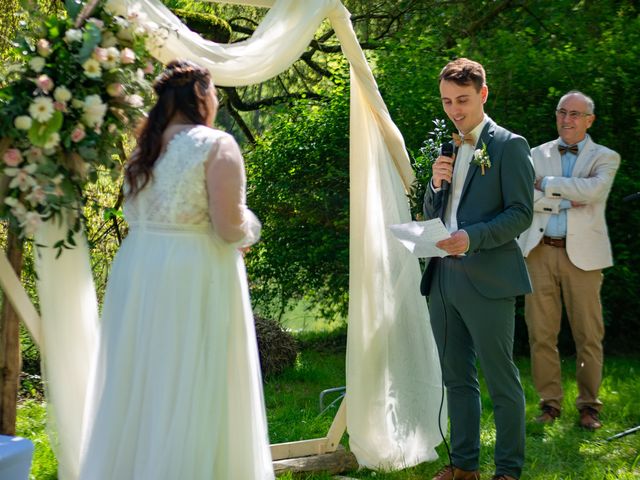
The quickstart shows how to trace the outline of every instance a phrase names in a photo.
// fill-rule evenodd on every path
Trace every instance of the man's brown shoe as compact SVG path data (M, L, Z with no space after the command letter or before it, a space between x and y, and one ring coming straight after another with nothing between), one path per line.
M602 424L599 418L598 411L590 407L585 407L580 410L580 426L585 429L590 430L595 430L601 428Z
M492 478L492 480L519 480L514 477L507 475L501 474L503 475L494 475Z
M549 405L542 405L542 413L536 418L536 422L542 424L550 424L554 423L555 419L561 415L561 411L558 409Z
M480 476L478 471L468 471L462 470L451 465L447 465L440 471L434 476L432 480L480 480Z

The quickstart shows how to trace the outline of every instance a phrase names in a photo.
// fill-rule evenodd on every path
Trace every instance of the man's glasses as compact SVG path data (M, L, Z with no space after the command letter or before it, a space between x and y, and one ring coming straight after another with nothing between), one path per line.
M556 110L556 115L559 117L563 117L561 118L567 117L573 120L575 120L581 117L585 117L590 116L593 114L591 113L586 113L575 111L568 111L564 109L561 108Z

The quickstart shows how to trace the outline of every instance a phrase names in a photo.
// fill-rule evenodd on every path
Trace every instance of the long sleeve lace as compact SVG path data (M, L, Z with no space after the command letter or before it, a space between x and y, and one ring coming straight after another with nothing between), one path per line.
M209 214L215 230L224 241L231 243L237 243L239 247L246 247L255 243L259 240L261 229L261 223L253 213L246 207L246 178L244 168L244 161L238 145L231 135L223 135L211 150L206 165L206 179L209 202Z

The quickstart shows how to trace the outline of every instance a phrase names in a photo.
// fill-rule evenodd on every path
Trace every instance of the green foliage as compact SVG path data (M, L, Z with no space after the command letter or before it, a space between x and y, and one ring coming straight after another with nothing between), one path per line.
M604 428L596 432L586 432L578 427L573 401L576 395L574 358L565 358L562 365L563 385L566 394L563 414L554 425L544 427L532 421L538 412L537 397L532 385L529 359L518 359L527 405L527 453L523 479L534 480L629 480L637 478L640 473L638 454L640 450L640 432L609 442L604 439L640 424L640 413L637 409L637 400L640 396L640 384L637 380L640 366L638 358L610 357L606 361L601 396L605 404L602 416ZM344 334L337 336L333 333L328 336L307 336L298 339L302 350L295 365L279 376L268 380L264 386L270 441L274 443L311 439L326 436L336 411L333 407L320 416L318 401L320 392L326 389L343 386L345 381L345 349ZM29 401L20 403L17 433L34 441L36 447L31 477L40 480L55 479L56 464L44 433L45 405L39 402ZM353 479L418 480L429 478L447 461L444 446L440 445L437 449L440 459L397 472L376 472L365 469L344 474ZM480 466L482 478L490 478L493 473L493 451L495 439L494 418L485 383L482 386L481 451ZM324 472L299 474L282 474L281 479L330 480L331 476ZM344 435L341 443L348 446L348 436ZM325 406L335 398L327 396Z
M32 465L30 473L30 478L36 480L55 480L58 478L57 473L57 461L50 446L48 437L46 431L46 416L47 412L45 403L34 400L24 400L18 406L16 432L17 435L31 440L34 444L34 451Z
M200 12L194 12L187 9L174 9L173 13L185 23L190 29L200 33L203 38L220 43L228 43L231 37L231 29L228 23L222 19L214 15Z
M268 311L272 310L277 318L282 315L290 301L304 298L320 307L327 317L345 313L347 308L349 223L348 218L349 121L347 92L338 88L327 105L294 103L286 114L278 114L273 120L273 126L246 156L249 181L248 204L263 222L262 240L250 250L246 257L254 302Z
M450 133L445 120L436 118L433 122L433 129L428 134L427 138L420 149L418 154L411 157L412 164L415 174L415 180L411 187L409 194L409 199L412 216L415 218L422 218L423 212L423 200L427 186L431 178L431 166L440 154L440 150L443 143L451 140Z
M402 132L410 152L415 152L428 136L432 120L444 116L440 102L437 81L438 72L449 59L464 56L480 61L487 71L489 95L485 110L497 122L524 136L532 147L556 138L554 110L563 93L578 88L594 98L597 118L590 132L593 140L621 153L622 161L608 202L607 217L616 266L606 270L602 296L607 331L606 350L631 351L640 341L640 296L640 239L637 234L640 223L639 203L623 203L622 197L640 191L640 174L634 160L637 156L635 140L640 134L640 24L637 3L629 1L587 2L570 1L514 3L471 0L460 4L425 2L425 10L416 14L405 28L377 54L375 73L392 117Z

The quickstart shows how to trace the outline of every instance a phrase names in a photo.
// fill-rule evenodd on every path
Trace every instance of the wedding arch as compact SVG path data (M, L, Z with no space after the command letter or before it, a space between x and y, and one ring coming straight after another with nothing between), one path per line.
M222 86L241 86L262 82L285 71L305 50L323 20L328 19L351 66L350 111L350 276L346 376L347 394L338 415L345 415L350 447L362 467L399 469L437 458L435 447L440 441L439 427L445 427L446 412L438 416L438 401L427 401L441 396L441 383L437 350L431 333L426 303L419 293L420 269L416 258L389 235L388 225L411 221L406 194L414 178L401 134L390 117L351 24L349 13L339 0L224 0L217 2L258 6L270 9L250 39L232 44L219 44L205 40L189 29L158 0L135 0L136 5L163 33L162 42L149 42L150 53L164 63L176 57L188 58L210 69L215 83ZM59 434L57 452L61 480L77 478L78 454L84 405L89 359L96 343L98 312L86 241L78 236L75 247L57 258L55 249L42 249L36 259L40 313L36 312L4 255L0 255L0 284L40 347L48 389L48 398ZM274 456L321 453L322 443L310 441L273 448ZM63 227L48 221L36 234L37 243L50 245L65 234ZM343 432L339 417L323 442L338 443ZM110 8L132 8L134 0L109 0Z

